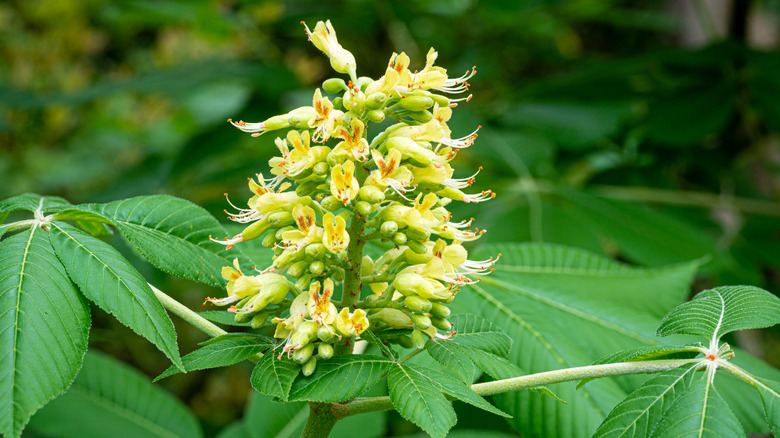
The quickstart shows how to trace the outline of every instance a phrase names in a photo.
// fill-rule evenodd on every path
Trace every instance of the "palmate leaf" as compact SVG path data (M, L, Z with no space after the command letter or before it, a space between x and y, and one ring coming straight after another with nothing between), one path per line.
M473 361L463 351L460 346L449 341L439 341L429 340L426 344L426 350L432 358L452 371L462 383L472 383L476 377L477 368Z
M387 358L369 355L342 355L318 362L315 372L310 377L300 376L293 382L289 397L290 400L305 400L323 402L341 402L359 396L376 384L384 375L393 362Z
M181 358L186 372L228 366L244 361L254 355L270 348L274 345L273 340L264 336L244 333L230 333L211 340L200 348ZM181 372L177 367L171 366L154 380L156 381Z
M711 349L723 335L732 331L768 327L780 323L780 299L765 290L751 286L722 286L712 289L703 291L696 295L692 300L673 309L665 316L657 331L658 336L677 334L699 335L712 340Z
M183 369L176 342L176 332L162 305L141 275L135 269L118 251L104 242L67 224L52 222L50 232L50 241L71 279L77 284L84 295L104 310L113 315L122 323L157 346L178 367Z
M450 403L442 393L442 388L427 376L425 371L409 365L398 363L393 363L389 370L388 379L388 385L389 395L394 407L402 417L412 422L434 438L444 437L447 433L456 423L456 417L455 412Z
M507 359L526 372L539 372L585 365L616 351L639 345L656 345L655 328L662 316L685 299L697 265L690 263L661 268L645 269L633 268L581 250L542 244L507 244L483 247L472 256L476 260L500 253L504 254L494 272L480 283L464 289L451 305L454 313L475 313L503 329L515 343ZM553 399L530 391L522 391L496 396L497 405L515 417L509 422L525 436L589 437L612 408L628 394L615 379L601 379L575 392L574 384L560 384L550 388L569 405L564 405Z
M70 279L54 252L44 230L34 228L0 241L0 352L0 432L7 437L18 437L31 415L50 399L63 392L71 383L79 370L86 350L90 319L89 306Z
M47 212L57 210L71 205L68 201L60 197L52 196L43 196L31 193L27 193L9 198L0 201L0 213L10 212L20 210Z
M201 437L202 433L197 419L180 401L151 383L147 377L119 362L101 354L90 352L86 357L83 368L68 392L53 401L34 416L31 422L31 429L49 436L65 438L102 438L108 436L119 438L155 437L160 438Z
M89 204L76 206L78 210L99 214L112 222L135 248L154 266L172 275L197 281L218 287L223 287L225 282L221 276L221 267L230 264L234 257L239 257L243 263L252 266L251 261L243 258L239 251L228 252L224 246L209 240L209 235L216 238L227 235L225 229L205 210L183 199L163 195L138 197L104 204Z
M413 364L407 364L407 366L414 368L423 373L439 386L444 394L471 405L499 416L506 417L512 416L493 406L470 388L455 378L441 372Z
M507 356L512 346L512 338L507 335L500 327L481 317L471 314L458 314L448 318L456 331L456 335L449 341L455 344L472 347L489 352L502 357Z
M764 406L764 410L767 423L771 431L774 436L780 436L780 382L770 381L756 378L755 385L761 397Z
M253 370L250 381L253 387L259 392L287 401L293 381L300 371L300 366L283 355L281 358L277 358L275 353L272 351L265 354L257 364Z

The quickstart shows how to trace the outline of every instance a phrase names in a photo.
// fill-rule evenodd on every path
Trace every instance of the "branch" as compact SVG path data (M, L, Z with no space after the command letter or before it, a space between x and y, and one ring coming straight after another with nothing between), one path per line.
M473 384L469 387L479 395L484 396L515 391L575 380L634 374L653 373L668 371L689 363L700 361L702 359L679 359L677 360L663 360L614 363L610 364L586 366L545 372L489 382ZM339 419L358 414L394 409L389 396L378 397L358 398L347 402L334 404L332 408L333 415Z
M183 319L185 321L206 334L212 337L220 336L229 333L202 317L195 312L150 284L148 284L163 305L167 310Z

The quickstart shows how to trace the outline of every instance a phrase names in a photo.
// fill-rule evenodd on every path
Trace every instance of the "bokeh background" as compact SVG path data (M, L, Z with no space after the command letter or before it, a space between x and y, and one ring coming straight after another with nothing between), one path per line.
M477 65L479 74L471 80L474 99L459 106L452 123L453 135L466 134L482 124L476 145L458 155L459 176L467 176L483 165L476 187L498 192L496 200L462 211L488 230L482 241L544 241L580 247L638 265L655 266L707 258L693 291L720 284L751 284L780 292L780 0L570 0L293 1L141 0L8 0L0 3L0 198L28 192L62 196L74 203L108 201L131 196L165 193L191 200L223 219L225 191L239 201L247 196L246 177L265 170L275 149L272 134L253 139L226 124L227 117L255 122L310 102L312 89L333 75L326 58L309 43L299 22L331 19L343 45L357 56L359 75L381 76L392 52L405 51L419 69L430 45L439 51L438 64L455 73ZM163 383L197 412L210 434L241 415L249 391L246 366L207 373L191 373ZM167 367L155 349L97 310L90 343L153 376ZM136 259L138 268L153 282L194 308L216 291L185 281L168 278ZM735 341L752 353L780 367L780 331L744 332ZM185 353L204 336L176 322ZM390 434L413 430L397 416L390 416ZM459 427L474 427L463 414Z

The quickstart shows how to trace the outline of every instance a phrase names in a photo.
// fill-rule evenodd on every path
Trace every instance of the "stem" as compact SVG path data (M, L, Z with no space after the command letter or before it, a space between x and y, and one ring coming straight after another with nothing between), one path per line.
M148 284L165 308L185 321L206 334L212 337L216 337L229 333L202 317L195 312L150 284Z
M599 185L595 185L590 187L597 196L619 200L656 203L673 205L694 206L710 208L732 208L747 213L769 216L780 217L780 204L773 202L754 199L725 196L704 192L658 189L641 187L626 187Z
M308 402L310 410L305 427L300 438L327 438L330 434L338 419L333 413L332 405L327 403Z
M545 372L496 381L474 384L469 387L481 396L491 395L576 380L634 374L665 372L686 364L702 361L698 359L659 360L652 361L627 362L579 367ZM394 409L389 396L382 397L358 398L348 402L334 404L332 408L334 416L339 419L358 414Z

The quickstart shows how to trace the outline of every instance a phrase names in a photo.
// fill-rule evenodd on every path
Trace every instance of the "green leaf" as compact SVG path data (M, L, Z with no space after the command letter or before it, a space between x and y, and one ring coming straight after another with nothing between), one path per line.
M481 317L471 314L457 314L448 319L453 324L457 334L452 338L451 343L477 348L497 355L503 357L507 356L512 346L512 340L500 327Z
M67 224L52 222L50 233L50 241L71 279L77 284L84 295L104 310L113 315L122 323L157 346L178 367L183 369L183 364L179 356L175 330L163 307L143 278L127 260L111 246Z
M226 231L207 211L185 200L168 196L159 195L139 197L103 204L94 204L80 205L78 209L99 214L109 219L141 254L156 267L172 275L197 281L221 288L225 283L221 275L221 267L229 265L234 257L242 258L239 251L228 252L224 246L209 240L209 235L218 238L226 235Z
M202 433L197 419L182 403L160 388L151 384L146 376L107 356L91 352L87 356L82 370L67 393L52 402L33 417L31 428L43 434L65 438L102 438L109 435L113 438L158 437L160 438L201 437Z
M739 420L712 384L713 375L695 377L692 383L670 406L651 436L656 438L689 436L692 437L707 437L742 438L746 435Z
M276 397L282 400L287 400L294 380L300 370L301 366L284 356L279 359L273 351L268 351L257 364L253 370L251 377L251 384L259 392Z
M472 383L476 376L476 366L462 350L455 344L450 341L438 340L429 340L426 345L426 350L433 359L453 371L463 383Z
M31 415L49 400L66 390L76 376L86 351L90 320L89 305L68 277L43 230L34 228L0 242L0 331L0 371L0 432L7 437L18 437Z
M394 407L402 417L412 422L434 438L446 436L447 432L456 424L455 412L450 403L441 392L442 388L429 378L421 371L408 365L393 362L388 375L388 385L389 395Z
M62 198L53 196L43 196L31 193L21 195L12 197L0 201L0 213L9 212L20 210L25 210L33 212L37 211L46 212L55 210L72 205L66 200Z
M205 369L229 366L245 360L274 346L273 341L264 337L241 334L220 336L227 339L221 339L217 342L211 342L187 355L181 358L186 372ZM180 372L175 366L171 366L154 380L156 381Z
M455 314L462 312L474 313L502 328L515 343L507 359L521 370L531 373L581 366L620 350L641 345L649 346L659 344L654 332L659 319L686 298L697 264L690 263L650 269L634 268L582 250L543 244L506 244L482 247L469 258L482 259L498 253L504 254L494 272L480 283L464 289L450 305ZM589 437L615 405L625 398L628 393L623 385L636 380L600 379L576 392L574 383L559 384L549 388L569 404L564 406L553 399L531 391L521 391L495 396L497 406L514 416L509 423L522 434L531 437Z
M385 374L392 361L383 357L368 355L342 355L333 357L327 360L318 361L315 372L310 377L300 376L293 382L290 394L290 400L304 400L324 402L339 402L359 396L377 383Z
M676 307L666 315L657 330L658 336L665 336L673 334L682 334L699 335L712 340L710 348L717 347L716 342L725 334L733 331L757 328L764 328L780 323L780 299L765 290L751 286L723 286L701 292L690 301Z
M377 346L380 350L384 356L391 360L395 360L396 359L395 355L388 345L384 343L370 330L366 330L360 335L361 339L366 341L373 345Z
M511 418L511 416L492 405L466 385L454 378L441 372L413 364L406 364L407 367L413 368L425 375L441 388L442 392L449 396L496 415Z
M630 436L643 437L649 437L657 425L668 413L669 409L673 402L689 389L696 376L697 364L690 364L661 374L648 381L628 396L612 410L596 432L593 438ZM702 375L697 377L702 380Z
M755 385L761 397L764 406L764 410L767 423L771 431L774 436L780 436L780 382L766 380L760 379L756 379L756 383Z

